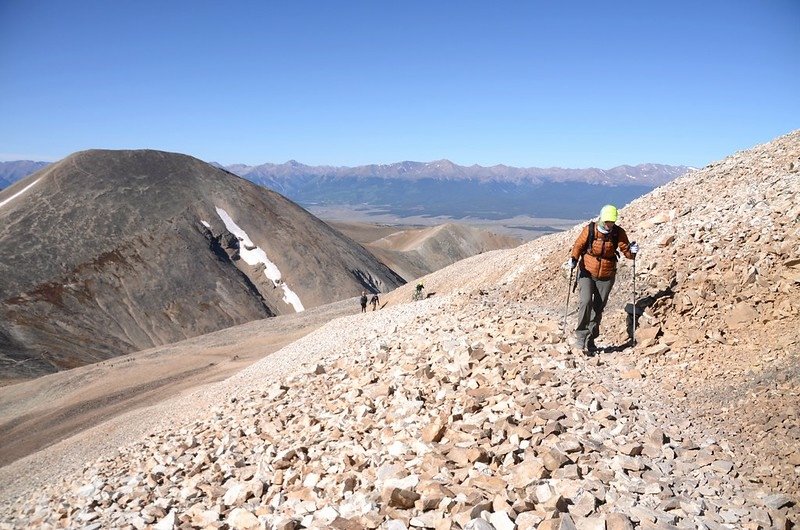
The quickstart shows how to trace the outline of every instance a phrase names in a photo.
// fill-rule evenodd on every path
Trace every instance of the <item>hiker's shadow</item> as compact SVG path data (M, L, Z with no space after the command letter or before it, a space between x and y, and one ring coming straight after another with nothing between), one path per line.
M597 353L605 354L610 353L618 353L623 351L633 346L633 340L629 340L621 345L610 346L599 348L597 349Z
M645 310L654 305L659 298L673 297L675 293L673 289L677 282L673 279L669 286L651 295L644 296L636 300L635 308L632 303L627 303L624 309L626 313L626 329L628 339L624 344L607 348L603 351L610 352L618 352L628 348L634 345L634 315L636 322L636 328L639 328L640 318L645 314Z

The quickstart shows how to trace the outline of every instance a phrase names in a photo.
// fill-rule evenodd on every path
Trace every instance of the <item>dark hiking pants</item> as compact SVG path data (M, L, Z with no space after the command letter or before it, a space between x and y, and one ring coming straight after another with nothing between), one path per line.
M576 330L576 337L580 345L587 345L589 339L593 340L598 337L602 314L615 281L613 277L607 280L597 280L583 273L578 281L580 292L580 302L577 316L578 322Z

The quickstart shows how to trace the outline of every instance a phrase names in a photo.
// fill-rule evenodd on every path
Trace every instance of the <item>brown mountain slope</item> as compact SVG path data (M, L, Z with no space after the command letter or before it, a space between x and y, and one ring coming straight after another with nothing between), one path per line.
M179 340L252 320L351 297L363 289L386 291L403 281L363 249L284 197L186 155L152 151L91 151L77 153L36 173L0 193L0 278L0 369L4 378L37 375Z
M498 235L488 231L457 224L449 223L433 227L405 230L384 237L366 245L367 249L390 268L402 276L406 281L410 281L469 257L493 250L516 247L521 241L507 236Z

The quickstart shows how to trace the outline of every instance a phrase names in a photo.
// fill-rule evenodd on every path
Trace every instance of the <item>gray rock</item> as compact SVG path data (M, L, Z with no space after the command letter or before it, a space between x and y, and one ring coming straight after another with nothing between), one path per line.
M784 494L778 493L776 494L772 494L767 496L762 499L763 504L767 507L776 510L780 509L787 506L793 506L796 502L791 496Z
M495 528L488 522L483 519L477 518L473 518L465 525L464 530L495 530Z

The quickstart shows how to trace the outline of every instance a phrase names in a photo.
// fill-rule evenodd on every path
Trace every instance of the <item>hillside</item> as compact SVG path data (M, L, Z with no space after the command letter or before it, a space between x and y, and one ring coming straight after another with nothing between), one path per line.
M267 528L462 528L476 530L679 528L790 528L798 523L800 426L797 419L800 380L797 338L800 192L800 130L678 179L624 208L620 223L643 247L637 263L637 289L644 295L667 291L648 311L637 348L609 350L589 359L565 346L560 332L567 282L561 267L579 228L465 260L425 277L436 297L408 305L411 287L403 287L386 297L394 303L382 311L338 319L224 382L153 410L148 428L128 438L117 424L1 469L2 518L8 525L117 526ZM621 306L631 298L631 267L623 265L608 310L601 345L618 347L625 333Z
M468 226L448 223L431 227L402 229L397 227L375 226L369 228L363 223L328 222L333 226L359 242L382 262L408 282L466 258L489 251L518 246L522 241L509 236L499 235L493 232Z
M265 317L293 312L354 296L363 289L387 291L403 281L362 248L284 197L188 156L156 151L94 151L80 152L50 166L0 192L0 246L5 254L0 267L3 280L0 298L0 372L4 378L34 376L164 344Z
M0 388L0 467L127 413L156 404L205 385L223 380L332 320L358 311L358 300L353 298L295 313L257 320L177 342L62 371Z

